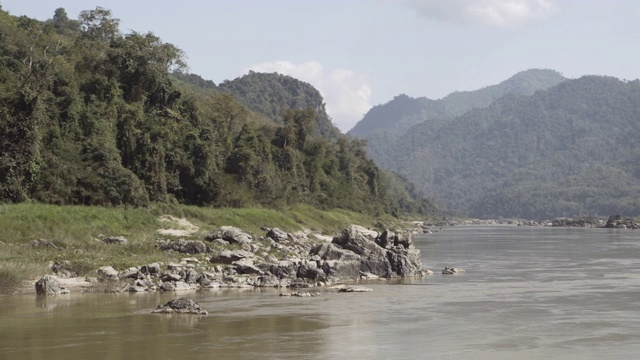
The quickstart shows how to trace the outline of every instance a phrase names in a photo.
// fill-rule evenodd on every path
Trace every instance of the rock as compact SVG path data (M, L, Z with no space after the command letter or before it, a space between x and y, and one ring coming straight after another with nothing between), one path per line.
M54 296L60 294L62 294L65 289L60 286L60 283L56 277L51 275L45 275L35 283L35 288L37 296Z
M79 275L78 274L68 269L72 266L70 262L66 260L61 262L56 262L50 263L50 268L58 277L65 278L71 278L76 277Z
M354 260L356 261L360 261L361 257L357 254L350 250L343 249L332 243L323 243L311 249L309 253L310 256L319 256L323 260L335 260L350 261Z
M179 274L186 283L191 284L196 284L198 279L201 275L194 269L186 269L182 271Z
M428 270L428 269L422 272L426 275L432 275L435 273L431 270Z
M442 274L447 275L460 274L465 272L465 270L457 268L454 268L446 267L442 270Z
M128 239L127 239L123 236L110 236L102 239L102 242L106 244L115 244L124 245L128 244Z
M135 286L130 286L127 290L128 292L133 293L143 292L148 291L148 288L141 286L137 286L133 285Z
M368 256L371 252L377 250L375 249L381 247L375 243L378 233L357 225L350 225L338 236L332 240L332 244L334 244L341 248L350 250L359 255Z
M45 248L58 249L58 248L52 241L44 239L35 239L37 240L33 240L28 243L29 246L34 247Z
M297 292L281 293L280 292L279 296L286 297L315 297L320 296L320 292L314 292L301 291Z
M410 235L397 236L391 232L378 233L356 225L350 225L338 236L333 239L331 243L334 247L323 244L311 250L310 255L319 255L323 260L336 259L349 259L353 261L359 261L360 265L358 271L350 273L351 277L358 278L361 271L385 278L412 276L423 276L419 249L415 249ZM337 270L328 271L323 267L324 271L333 276L346 276ZM340 248L341 252L335 249Z
M201 309L200 305L188 298L180 298L178 299L172 300L163 305L158 306L152 313L174 313L187 314L206 315L209 313L205 310Z
M254 265L253 260L248 258L244 258L233 262L232 264L235 270L239 274L265 275L264 272Z
M361 279L370 280L378 280L379 278L380 277L376 275L368 272L360 272L360 277Z
M163 291L175 291L176 289L175 283L167 281L163 281L161 285L160 284L160 289Z
M118 276L121 279L137 279L141 277L142 275L140 272L138 267L131 267L127 269L120 272Z
M118 273L113 267L109 266L102 266L104 267L100 267L97 271L98 277L100 280L104 280L115 281L119 280Z
M296 274L297 278L314 280L314 282L319 281L325 280L327 276L325 272L322 268L318 268L316 262L309 262L305 263L301 263L299 267Z
M144 274L151 275L157 275L161 272L161 267L160 263L154 263L146 265L145 265L140 268L140 272Z
M272 239L277 242L280 242L288 240L290 236L285 232L278 228L274 228L272 229L267 229L267 233L266 236Z
M205 240L212 241L219 239L225 240L231 243L247 244L252 242L252 236L240 229L235 227L229 226L222 226L205 235Z
M236 250L232 251L228 250L224 250L219 253L215 255L210 258L210 262L213 263L230 264L236 261L246 258L252 258L256 256L252 253L247 251L241 250Z
M188 258L182 258L181 261L181 265L182 263L189 264L199 264L200 262L200 260L196 258L192 257Z
M385 230L380 236L375 239L376 244L383 248L389 249L393 247L396 243L398 239L398 237L392 232L388 230Z
M194 290L197 288L195 286L193 287L189 284L183 281L176 281L174 285L175 286L174 291L189 291Z
M370 292L374 291L372 289L361 286L347 286L339 289L338 292L343 293L366 292Z
M182 276L179 275L174 273L164 272L160 277L163 282L173 282L177 281L182 280Z
M211 250L204 242L200 241L189 241L182 239L177 239L179 240L174 240L160 246L160 249L165 251L170 250L176 251L181 253L190 254L202 254L210 252Z

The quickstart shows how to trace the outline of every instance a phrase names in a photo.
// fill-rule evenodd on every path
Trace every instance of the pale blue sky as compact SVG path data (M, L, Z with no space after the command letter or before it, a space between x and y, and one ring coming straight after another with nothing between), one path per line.
M64 7L71 18L77 18L80 11L101 6L111 10L120 21L122 31L152 32L185 51L191 71L217 83L243 75L250 69L286 73L311 83L322 92L334 122L344 131L352 127L371 106L386 102L401 93L416 97L440 98L454 91L471 90L500 82L520 71L532 68L551 68L573 78L588 74L607 75L630 80L640 77L640 1L634 0L296 0L251 1L139 0L0 0L3 9L14 15L25 15L43 20L51 17L57 7Z

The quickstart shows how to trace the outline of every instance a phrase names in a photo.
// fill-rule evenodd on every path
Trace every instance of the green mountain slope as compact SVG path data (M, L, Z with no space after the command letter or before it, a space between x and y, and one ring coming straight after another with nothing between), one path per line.
M403 94L398 96L386 104L373 107L349 132L351 136L362 138L369 138L372 133L379 132L401 134L414 125L429 121L435 125L439 124L442 120L452 118L463 114L475 108L484 108L496 100L508 94L531 95L537 91L547 89L556 85L566 79L556 71L543 69L531 69L517 74L499 84L472 91L455 92L439 100L431 100L423 97L414 99Z
M505 96L484 109L476 109L454 119L436 131L427 123L412 127L400 140L393 157L397 160L390 168L406 176L428 194L435 196L447 208L479 217L510 216L537 218L566 215L623 213L633 215L640 214L640 143L636 140L640 125L640 81L623 82L614 78L589 76L574 80L568 80L546 91L540 91L531 96Z
M325 110L325 104L320 92L311 85L289 76L275 73L259 73L251 71L248 74L230 81L225 81L219 85L219 89L232 95L250 109L267 116L277 124L282 125L283 112L287 109L301 110L306 109L314 109L316 114L315 120L316 132L321 135L328 138L335 138L340 132L332 123Z

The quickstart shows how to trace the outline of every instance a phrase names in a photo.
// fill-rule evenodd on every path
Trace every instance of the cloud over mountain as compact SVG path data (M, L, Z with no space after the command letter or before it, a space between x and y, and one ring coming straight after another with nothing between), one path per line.
M354 72L353 70L341 68L331 70L325 69L323 65L316 61L312 61L296 64L286 61L275 61L257 64L246 68L245 72L251 70L258 72L276 72L281 74L288 75L309 83L318 89L326 102L326 109L336 126L345 132L351 128L372 107L371 102L372 89L367 75Z
M500 27L515 26L547 16L555 11L557 7L554 0L431 0L406 0L406 4L413 9L421 16L432 19L460 23L468 23Z

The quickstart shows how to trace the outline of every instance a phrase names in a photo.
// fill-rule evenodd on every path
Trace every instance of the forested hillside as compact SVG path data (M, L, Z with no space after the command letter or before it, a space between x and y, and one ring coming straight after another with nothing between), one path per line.
M530 69L517 74L499 84L472 91L455 92L439 100L432 100L424 97L418 98L412 98L404 94L398 96L388 103L373 107L355 127L349 131L349 135L368 140L368 152L377 164L385 168L392 168L399 159L395 155L398 151L395 146L401 142L401 138L412 126L420 124L434 132L445 125L452 119L473 109L487 107L496 100L506 95L514 94L519 95L533 95L536 91L547 89L567 79L554 70Z
M429 123L417 125L408 130L398 143L392 156L396 161L390 167L406 176L428 194L434 196L449 209L465 212L477 217L514 216L526 218L543 218L574 215L640 214L640 143L637 138L640 127L640 81L625 82L609 77L588 76L574 80L568 80L546 91L540 91L531 96L505 96L484 109L477 109L453 119L435 131Z
M44 22L0 12L0 202L35 201L54 204L117 205L146 206L150 201L215 206L276 206L305 203L324 208L342 208L371 213L434 212L431 202L423 199L413 200L404 185L394 177L384 173L366 156L363 142L337 133L324 111L323 100L312 86L284 76L254 73L219 86L196 75L182 73L184 65L182 51L150 33L120 33L118 20L107 9L98 8L80 13L79 20L71 20L63 9L57 9L52 19Z

